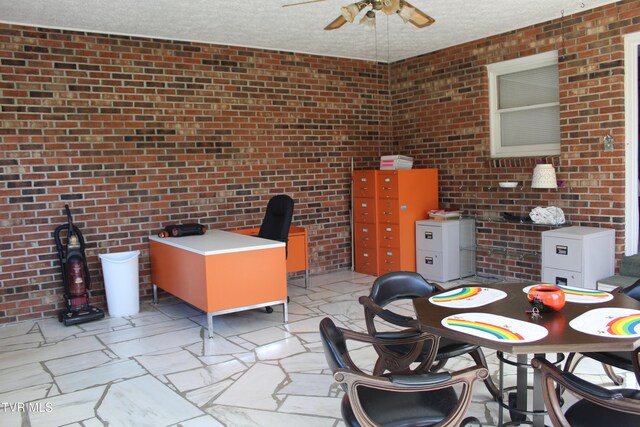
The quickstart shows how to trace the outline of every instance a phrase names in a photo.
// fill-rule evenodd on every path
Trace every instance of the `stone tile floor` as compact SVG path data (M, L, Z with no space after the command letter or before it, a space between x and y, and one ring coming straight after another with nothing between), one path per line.
M214 317L214 339L206 339L206 318L203 313L172 297L162 293L159 305L144 303L138 315L122 318L113 318L67 327L52 318L0 327L0 426L160 426L343 426L339 410L342 391L335 385L327 368L317 330L319 321L329 315L342 327L364 331L363 313L356 298L368 293L374 277L348 271L312 276L307 290L298 278L289 282L289 323L283 325L281 307L274 307L275 313L269 314L261 309ZM482 384L478 382L470 413L486 424L497 424L497 407ZM611 385L599 365L582 362L577 371L592 381ZM355 349L358 363L371 367L375 354L368 348ZM485 350L496 384L498 365L493 351ZM470 365L470 359L460 358L446 365L448 370ZM505 385L514 385L515 373L506 369ZM638 387L630 373L626 378L626 385ZM411 314L411 305L398 308ZM479 278L469 278L464 281L478 283ZM463 281L445 284L449 288Z

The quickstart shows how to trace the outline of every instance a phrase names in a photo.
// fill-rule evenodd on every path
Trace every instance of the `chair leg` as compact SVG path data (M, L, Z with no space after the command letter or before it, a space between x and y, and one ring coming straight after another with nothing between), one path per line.
M483 352L481 348L477 348L477 349L469 353L469 354L477 365L489 369ZM497 401L500 393L497 387L493 381L490 374L484 381L485 386L491 395L492 395L493 399Z
M612 366L602 363L603 368L606 374L613 382L616 386L620 386L624 383L624 378L616 374L613 370Z

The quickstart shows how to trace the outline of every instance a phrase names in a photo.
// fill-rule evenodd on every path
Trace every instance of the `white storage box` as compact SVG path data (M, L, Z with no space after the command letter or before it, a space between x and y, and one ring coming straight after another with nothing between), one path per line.
M389 155L385 156L381 156L380 163L380 170L398 170L411 169L413 165L413 158L411 157L399 155Z

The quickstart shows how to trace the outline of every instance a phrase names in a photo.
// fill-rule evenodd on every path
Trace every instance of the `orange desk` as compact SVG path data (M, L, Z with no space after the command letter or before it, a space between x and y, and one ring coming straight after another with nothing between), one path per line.
M286 262L287 268L287 272L296 272L305 270L305 289L308 285L309 270L308 247L308 232L306 228L294 226L291 226L289 230L288 253ZM247 229L232 230L232 232L246 235L257 236L260 228L249 228Z
M213 316L272 305L283 304L284 322L288 322L287 289L285 251L285 243L218 230L211 230L201 236L189 236L177 238L162 238L155 236L150 237L150 254L154 299L157 303L157 288L159 287L199 309L207 313L209 337L212 337Z

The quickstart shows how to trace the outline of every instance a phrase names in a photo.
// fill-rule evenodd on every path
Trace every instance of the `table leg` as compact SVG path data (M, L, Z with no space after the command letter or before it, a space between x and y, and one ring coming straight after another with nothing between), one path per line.
M517 362L518 364L516 369L517 379L517 400L516 407L521 410L526 411L527 409L527 397L528 381L527 376L528 370L527 363L528 363L526 354L517 354Z
M209 338L213 338L213 320L212 322L213 317L213 313L207 313L208 330L208 334Z
M153 303L156 304L157 304L158 300L157 293L157 285L155 284L154 283L152 287L153 291Z
M306 290L308 286L309 272L308 270L305 270L305 288Z
M504 363L502 357L499 357L499 394L498 401L499 405L498 420L498 426L503 426L503 414L504 406L503 408L504 390Z
M283 303L283 317L284 323L288 323L288 302L285 300Z

